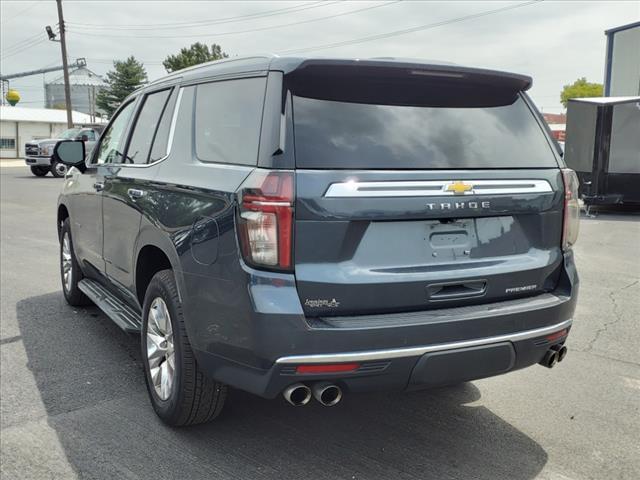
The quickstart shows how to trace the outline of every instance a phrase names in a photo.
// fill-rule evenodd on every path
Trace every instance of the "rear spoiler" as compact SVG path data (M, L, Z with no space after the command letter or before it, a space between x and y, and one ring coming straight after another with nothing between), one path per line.
M306 97L338 101L400 105L456 107L483 107L506 105L513 103L517 98L519 93L530 89L532 82L531 77L512 73L442 64L407 63L399 61L379 60L326 60L315 59L304 61L285 75L286 86L296 95Z

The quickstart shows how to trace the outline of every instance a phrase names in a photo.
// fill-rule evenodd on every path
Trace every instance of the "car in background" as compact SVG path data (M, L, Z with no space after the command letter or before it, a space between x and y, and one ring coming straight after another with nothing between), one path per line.
M94 125L80 128L74 128L66 130L57 138L51 139L31 140L25 144L25 151L26 155L25 162L30 168L33 175L41 177L46 176L50 171L54 177L63 177L66 173L67 167L62 163L53 159L53 151L57 143L62 140L81 140L85 142L85 148L87 152L91 150L97 141L105 126Z

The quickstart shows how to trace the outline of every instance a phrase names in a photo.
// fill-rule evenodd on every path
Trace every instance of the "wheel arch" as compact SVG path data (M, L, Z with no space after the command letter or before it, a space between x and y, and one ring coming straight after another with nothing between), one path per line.
M57 226L58 238L60 239L62 227L63 224L66 219L69 218L69 211L65 204L63 203L62 203L58 205L57 214Z
M151 279L157 272L165 269L169 269L173 270L178 290L178 295L182 300L182 288L183 284L179 259L174 245L166 236L161 234L155 229L149 226L140 230L136 244L137 245L134 266L134 282L136 296L141 306L143 305L145 293Z
M144 302L144 297L148 286L151 280L156 273L162 270L169 269L173 270L172 265L168 257L164 251L155 245L148 244L142 247L138 253L136 261L135 272L135 293L141 306Z

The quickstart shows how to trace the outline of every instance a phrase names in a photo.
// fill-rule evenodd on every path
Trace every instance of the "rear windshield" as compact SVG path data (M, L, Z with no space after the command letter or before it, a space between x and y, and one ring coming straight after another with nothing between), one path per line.
M512 105L489 107L423 107L350 103L293 96L296 165L301 168L322 169L402 169L523 168L558 167L557 163L545 135L524 100L520 96Z

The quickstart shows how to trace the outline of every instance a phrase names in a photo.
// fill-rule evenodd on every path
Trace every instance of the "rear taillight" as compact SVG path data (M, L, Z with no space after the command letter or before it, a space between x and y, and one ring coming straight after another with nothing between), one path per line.
M579 231L580 208L578 195L579 183L578 177L574 171L570 169L562 169L565 195L562 246L565 251L575 244Z
M287 171L271 171L255 170L245 181L239 191L239 218L238 223L240 244L245 261L252 266L273 268L280 270L292 270L293 222L294 182L293 172Z

